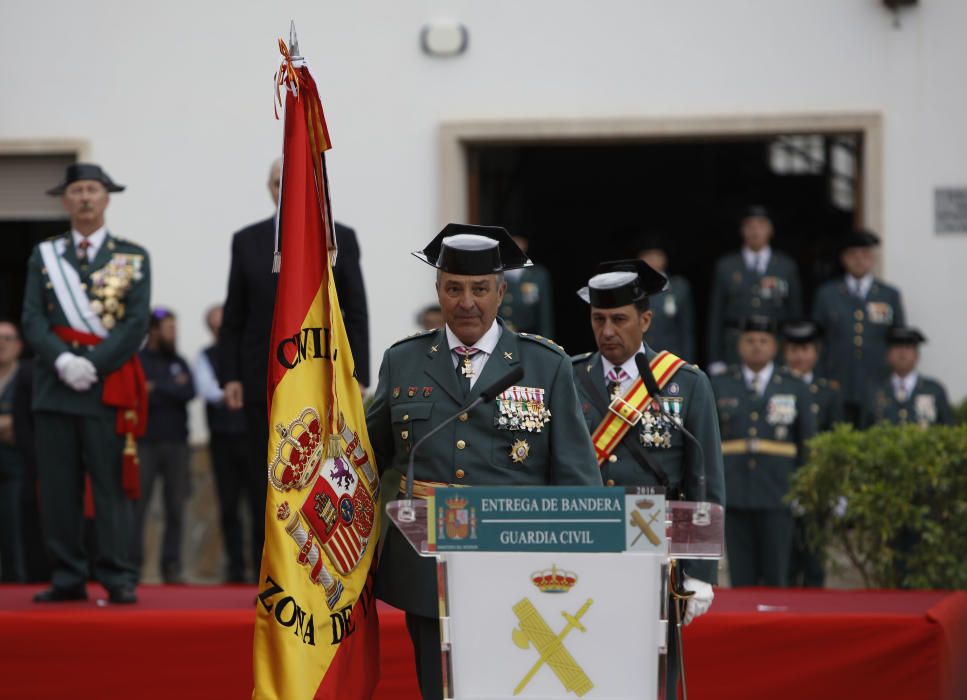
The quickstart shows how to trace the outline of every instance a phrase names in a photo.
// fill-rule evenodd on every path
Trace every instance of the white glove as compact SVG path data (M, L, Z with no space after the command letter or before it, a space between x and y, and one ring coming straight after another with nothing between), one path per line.
M93 364L86 358L64 351L55 361L55 367L62 381L76 391L86 391L97 382L97 371Z
M711 376L717 376L723 374L727 371L727 365L723 362L717 361L711 363L708 368L708 374Z
M843 496L839 496L833 508L833 514L837 519L841 519L845 517L848 506L848 502L847 498Z
M692 596L687 599L684 619L682 624L687 625L696 618L706 613L709 609L714 598L714 592L711 585L703 581L685 575L683 586L685 590L695 592Z

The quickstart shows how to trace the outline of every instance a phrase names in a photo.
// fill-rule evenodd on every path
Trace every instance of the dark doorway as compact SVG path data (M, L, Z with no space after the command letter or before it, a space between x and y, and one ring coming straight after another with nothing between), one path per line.
M19 325L27 271L27 261L35 245L47 238L68 231L71 226L67 220L0 220L0 241L3 241L4 252L0 259L0 319L11 320Z
M641 232L663 231L669 239L670 272L688 277L695 294L698 348L704 348L705 313L714 263L721 255L739 248L738 215L748 204L764 204L772 214L776 233L772 245L798 260L808 308L817 285L837 272L836 242L861 219L862 134L847 134L769 135L747 138L605 143L482 144L469 146L469 210L471 222L505 226L530 238L530 256L550 269L554 284L556 341L573 354L594 349L587 308L575 294L601 261L634 255L633 242ZM704 363L704 356L688 359Z

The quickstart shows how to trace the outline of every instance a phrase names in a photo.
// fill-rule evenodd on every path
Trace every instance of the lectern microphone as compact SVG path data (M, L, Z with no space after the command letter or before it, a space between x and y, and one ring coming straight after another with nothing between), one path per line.
M706 497L706 468L704 451L701 444L693 434L685 428L683 424L666 410L660 400L662 394L653 373L649 362L643 352L635 355L635 362L643 382L649 394L653 398L659 412L695 446L699 455L699 468L696 477L696 500L699 504L694 516L695 525L710 523L709 507Z
M405 500L408 502L412 500L412 496L414 480L414 461L416 453L424 442L462 414L468 412L482 403L489 403L508 388L522 379L524 375L523 367L518 366L481 391L480 395L469 404L459 410L436 426L416 442L410 453L406 477L406 489Z

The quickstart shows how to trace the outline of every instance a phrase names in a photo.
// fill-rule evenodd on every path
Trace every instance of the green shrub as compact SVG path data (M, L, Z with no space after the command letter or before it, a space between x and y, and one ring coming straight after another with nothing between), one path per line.
M962 425L967 424L967 397L961 403L953 405L954 421L955 425Z
M842 424L829 433L820 434L809 443L810 459L795 475L789 497L804 510L810 540L823 552L828 545L839 546L857 569L868 587L953 589L967 587L967 426L921 428L915 425L897 426L882 424L862 432ZM847 503L844 515L834 513L835 505L842 495Z

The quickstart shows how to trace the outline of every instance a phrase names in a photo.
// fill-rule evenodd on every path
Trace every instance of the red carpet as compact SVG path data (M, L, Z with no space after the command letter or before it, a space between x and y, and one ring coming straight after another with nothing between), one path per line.
M685 634L689 689L692 699L764 698L950 700L967 699L967 593L867 591L744 590L718 590L713 611L690 627ZM3 663L0 698L250 698L254 587L141 587L138 606L105 607L94 599L106 597L98 586L90 586L91 602L38 606L29 601L38 587L0 586L0 647ZM382 678L376 698L418 698L409 643L401 612L381 606Z

